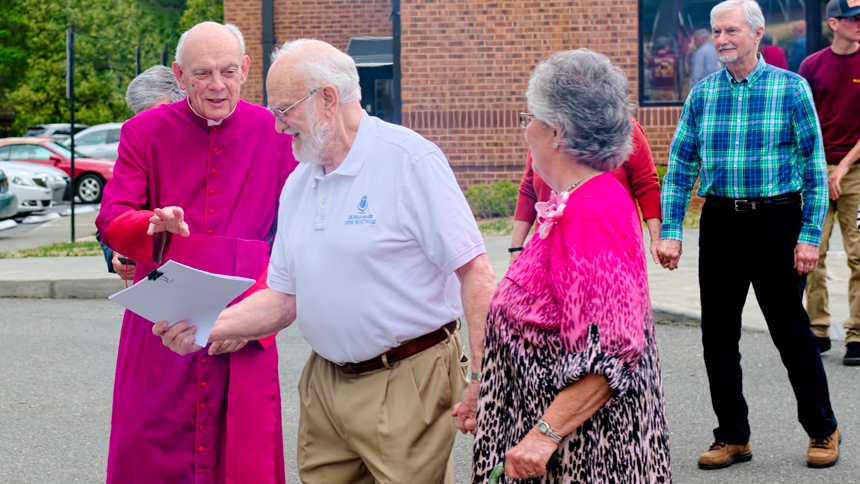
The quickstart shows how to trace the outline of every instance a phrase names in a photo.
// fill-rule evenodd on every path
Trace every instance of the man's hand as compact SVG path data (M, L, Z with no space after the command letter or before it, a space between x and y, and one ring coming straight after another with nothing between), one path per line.
M797 271L798 275L809 273L816 267L819 257L819 248L812 245L798 243L794 251L794 267Z
M473 380L462 401L453 407L452 415L455 419L455 427L464 434L468 432L474 434L476 426L476 419L479 382Z
M189 326L188 321L181 321L169 328L166 321L159 321L153 327L152 333L162 338L163 344L179 355L184 355L198 351L202 348L194 343L194 334L196 331L196 326Z
M129 264L122 264L119 260L120 253L114 252L111 262L112 266L114 270L119 276L122 280L129 281L133 281L134 277L135 269L135 264L127 263Z
M227 340L223 341L217 341L212 343L209 348L208 353L211 356L236 352L243 348L247 344L247 340Z
M841 180L848 172L850 166L844 166L840 163L828 177L828 182L830 198L832 200L838 200L841 194Z
M671 270L677 269L679 259L682 253L682 242L678 240L664 239L659 241L657 249L657 256L662 267Z
M558 450L558 443L551 438L540 433L533 428L517 445L506 453L505 462L505 472L507 477L514 479L520 479L531 478L545 475L547 471L546 466L552 454Z
M166 207L162 209L156 208L154 211L154 216L150 218L150 224L147 231L147 235L151 235L161 232L167 232L177 234L187 238L190 234L190 230L184 219L184 212L182 208L178 207Z

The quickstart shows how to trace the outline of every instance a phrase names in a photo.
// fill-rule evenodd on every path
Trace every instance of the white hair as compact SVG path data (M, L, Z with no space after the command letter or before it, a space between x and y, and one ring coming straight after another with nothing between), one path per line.
M150 108L166 98L170 102L177 102L185 97L185 93L180 87L171 69L164 66L158 65L149 68L133 79L127 88L126 99L127 104L132 111L137 114Z
M331 49L321 53L301 56L298 61L292 64L292 72L300 79L305 82L308 89L316 89L326 85L333 85L338 93L341 104L351 104L361 100L361 91L357 69L354 60L346 54L335 49ZM278 58L286 53L293 51L308 43L321 42L313 39L299 39L292 41L287 41L279 48L274 50L271 56L271 60L273 64Z
M759 4L753 0L726 0L713 7L710 13L710 20L712 28L717 16L734 10L736 6L741 6L743 10L746 22L751 31L751 36L754 36L757 29L765 27L765 19Z
M195 27L192 27L181 34L180 38L177 45L175 56L175 61L181 66L185 66L184 59L184 49L189 31ZM223 26L233 33L239 43L242 57L246 54L246 49L244 37L240 30L236 25L230 24L224 24Z
M526 96L528 104L536 119L547 125L557 124L561 129L561 152L568 158L601 171L613 170L623 164L632 149L632 105L628 99L629 89L627 75L604 55L587 49L556 52L542 61L534 70L529 80Z

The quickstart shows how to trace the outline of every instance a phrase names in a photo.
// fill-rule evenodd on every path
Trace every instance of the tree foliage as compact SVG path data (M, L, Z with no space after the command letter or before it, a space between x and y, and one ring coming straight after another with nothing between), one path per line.
M202 20L223 21L223 0L1 0L0 5L0 110L12 110L17 114L11 134L20 134L29 125L53 122L66 122L69 118L69 103L65 96L66 68L65 33L71 21L75 23L76 97L76 121L91 124L126 120L131 114L124 101L126 87L136 74L135 52L139 40L141 44L141 70L160 63L162 50L168 47L168 66L172 61L180 32Z

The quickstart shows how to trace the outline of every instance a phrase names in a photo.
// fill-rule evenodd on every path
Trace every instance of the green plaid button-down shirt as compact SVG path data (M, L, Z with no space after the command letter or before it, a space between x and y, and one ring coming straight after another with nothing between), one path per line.
M767 65L759 56L758 64L745 80L736 82L727 69L716 72L694 86L685 102L670 149L669 166L663 181L661 206L664 217L661 238L682 240L682 224L696 176L701 176L698 193L702 197L709 195L734 199L772 197L801 191L803 198L802 228L797 242L818 246L821 238L823 220L828 204L827 175L821 133L810 88L806 81L796 74Z

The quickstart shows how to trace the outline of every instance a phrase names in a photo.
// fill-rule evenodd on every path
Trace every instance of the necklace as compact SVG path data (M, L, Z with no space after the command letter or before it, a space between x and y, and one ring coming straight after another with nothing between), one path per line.
M570 192L581 183L585 180L595 175L593 174L595 173L591 173L579 179L574 182L561 193L568 192Z

